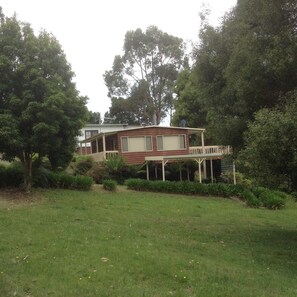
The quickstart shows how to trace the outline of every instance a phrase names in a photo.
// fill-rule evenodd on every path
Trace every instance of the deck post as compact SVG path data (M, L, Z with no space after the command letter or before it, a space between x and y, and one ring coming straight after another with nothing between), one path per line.
M201 163L200 158L198 162L199 172L199 182L202 183L201 170Z
M204 131L202 131L201 134L201 139L202 151L204 155L205 153L205 148L204 135ZM206 170L206 160L204 160L203 163L203 171L204 177L206 180L207 175Z
M189 168L188 163L187 166L187 180L190 181Z
M235 162L233 159L233 182L235 186L237 182L236 181L236 173Z
M103 145L103 157L105 161L106 159L106 146L105 135L104 133L102 137Z
M98 154L99 151L98 138L96 140L96 151Z
M179 165L179 169L180 177L180 181L182 181L182 167L180 162Z
M148 162L146 162L146 170L147 180L149 180L149 169Z
M213 175L213 160L211 157L210 161L210 165L211 175L211 182L212 184L214 180Z
M162 180L165 181L165 163L163 159L162 162Z

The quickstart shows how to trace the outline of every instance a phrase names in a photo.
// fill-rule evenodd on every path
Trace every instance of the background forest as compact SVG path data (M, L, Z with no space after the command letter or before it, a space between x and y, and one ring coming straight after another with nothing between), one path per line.
M291 190L297 189L297 52L297 5L295 0L238 0L236 6L224 16L220 26L214 27L208 23L208 13L207 8L201 15L200 42L195 45L190 55L186 55L182 40L164 33L155 27L149 27L145 33L139 29L126 33L123 56L116 56L112 69L104 74L112 104L106 116L117 122L127 122L131 124L144 122L158 124L169 114L171 124L178 126L183 119L188 127L206 127L208 142L232 146L239 170L259 184L267 186Z

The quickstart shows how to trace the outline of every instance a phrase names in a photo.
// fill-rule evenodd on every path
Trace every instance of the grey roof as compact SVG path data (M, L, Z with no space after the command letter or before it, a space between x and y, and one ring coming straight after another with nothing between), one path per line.
M121 129L110 131L100 133L82 141L80 142L83 143L88 143L98 138L103 135L109 135L116 134L121 131L125 130L126 131L140 130L143 129L143 130L151 128L166 129L176 129L189 131L190 134L194 134L198 132L203 132L206 130L203 128L196 128L184 127L168 126L170 127L164 126L160 126L153 125L149 126L128 127L127 128L123 129L124 128Z

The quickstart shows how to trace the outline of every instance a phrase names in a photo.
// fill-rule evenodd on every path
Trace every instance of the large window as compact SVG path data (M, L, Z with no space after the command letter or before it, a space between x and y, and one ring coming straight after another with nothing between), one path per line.
M185 135L167 135L169 136L163 135L165 136L157 136L157 149L158 151L169 150L179 150L186 149L186 139Z
M122 152L134 152L151 151L152 149L152 138L151 136L131 137L126 137L126 136L121 138L122 146Z
M85 139L87 139L98 134L98 130L85 130Z

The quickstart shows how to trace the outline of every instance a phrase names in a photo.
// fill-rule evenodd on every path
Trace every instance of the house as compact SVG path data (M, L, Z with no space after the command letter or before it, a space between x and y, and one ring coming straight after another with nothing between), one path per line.
M222 159L226 154L230 154L231 150L229 146L205 146L204 141L204 137L205 129L199 128L177 127L146 126L142 127L127 127L113 130L113 131L101 131L79 142L81 147L78 150L80 154L92 156L95 161L99 162L115 156L119 156L124 158L128 164L146 164L147 178L149 179L148 163L151 162L162 165L162 179L165 180L165 167L168 162L173 162L190 160L194 160L198 163L199 173L199 180L202 181L202 167L204 177L207 177L206 168L206 160L209 160L210 175L213 182L213 160ZM190 146L190 137L197 135L200 141L200 146ZM83 150L83 145L90 143L89 150Z
M84 154L91 154L91 144L90 142L86 142L82 143L84 140L92 137L98 134L103 133L114 131L117 131L125 129L129 127L127 124L85 124L87 125L80 130L80 134L77 137L77 142L79 147L80 145L80 151L77 153ZM129 126L132 127L134 126Z

